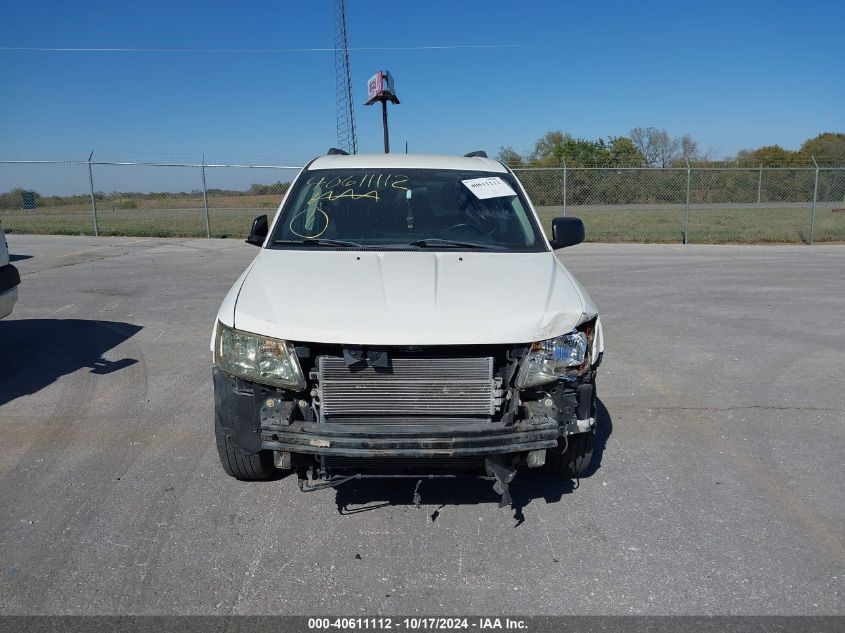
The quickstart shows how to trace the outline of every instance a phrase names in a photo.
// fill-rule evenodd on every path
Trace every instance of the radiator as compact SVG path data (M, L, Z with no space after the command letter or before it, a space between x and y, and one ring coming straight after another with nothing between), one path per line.
M368 365L348 367L342 358L325 356L318 359L319 402L322 417L339 416L484 416L489 417L494 413L500 394L493 376L493 357L449 358L392 358L390 368L375 368Z

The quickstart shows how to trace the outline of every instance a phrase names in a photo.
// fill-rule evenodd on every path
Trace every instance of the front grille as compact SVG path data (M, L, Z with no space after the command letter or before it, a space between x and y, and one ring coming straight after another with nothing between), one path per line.
M331 416L482 416L489 417L494 413L496 404L496 385L493 375L493 357L463 358L392 358L389 368L375 368L367 364L360 367L348 367L342 358L324 356L318 359L318 374L321 415L325 418Z

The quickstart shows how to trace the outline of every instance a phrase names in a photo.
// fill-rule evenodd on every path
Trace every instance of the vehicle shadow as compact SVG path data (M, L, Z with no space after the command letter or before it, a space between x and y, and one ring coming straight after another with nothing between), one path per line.
M49 385L62 376L86 367L93 373L102 375L114 372L136 363L137 359L129 358L113 361L103 359L103 354L142 330L141 326L121 322L69 319L16 319L0 321L0 406L22 396L33 394Z
M590 467L583 477L585 478L591 477L601 467L606 444L613 431L613 425L611 415L600 398L597 398L596 411L596 435L594 444L593 455Z
M11 254L10 252L9 257L10 262L14 262L19 261L30 259L34 256L30 255L21 255Z
M432 521L436 521L444 507L452 505L473 505L499 502L500 496L494 492L492 481L468 477L464 479L421 479L365 479L352 481L337 488L335 500L339 514L348 515L371 511L390 506L405 505L414 505L414 493L418 492L421 504L437 506L430 516ZM557 503L566 495L578 489L581 480L551 475L538 470L521 469L510 486L516 528L527 520L523 510L537 499L543 499L547 503ZM588 471L582 478L588 478L601 468L607 441L613 430L612 417L602 401L597 401L596 434L591 465Z

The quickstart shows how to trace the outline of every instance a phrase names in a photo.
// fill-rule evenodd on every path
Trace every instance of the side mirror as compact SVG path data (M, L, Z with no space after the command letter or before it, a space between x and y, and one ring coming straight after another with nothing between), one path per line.
M252 227L249 236L245 241L250 244L257 246L262 246L268 234L268 219L267 215L260 215L253 220Z
M581 219L572 217L559 217L552 220L552 238L549 242L553 249L557 249L579 244L585 240L585 231L583 223Z

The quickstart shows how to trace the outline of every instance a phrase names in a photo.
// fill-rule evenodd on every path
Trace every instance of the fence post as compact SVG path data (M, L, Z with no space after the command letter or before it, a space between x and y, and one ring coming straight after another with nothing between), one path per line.
M566 163L565 158L562 158L563 164L563 216L566 217L567 205L567 167Z
M816 216L817 196L818 190L819 166L814 156L811 156L813 163L815 167L814 188L812 209L811 218L810 237L809 242L810 246L814 244Z
M684 217L683 244L689 244L689 222L690 200L690 189L691 169L687 159L685 156L686 172L686 197Z
M93 223L94 232L95 236L99 236L97 212L94 189L92 165L91 161L94 151L93 149L88 158L89 183L90 185L90 197L92 209Z
M207 238L210 238L210 226L209 211L207 193L204 158L204 152L202 156L201 168L204 208Z
M762 181L763 167L761 164L759 168L758 179L757 204L761 204L761 189Z

